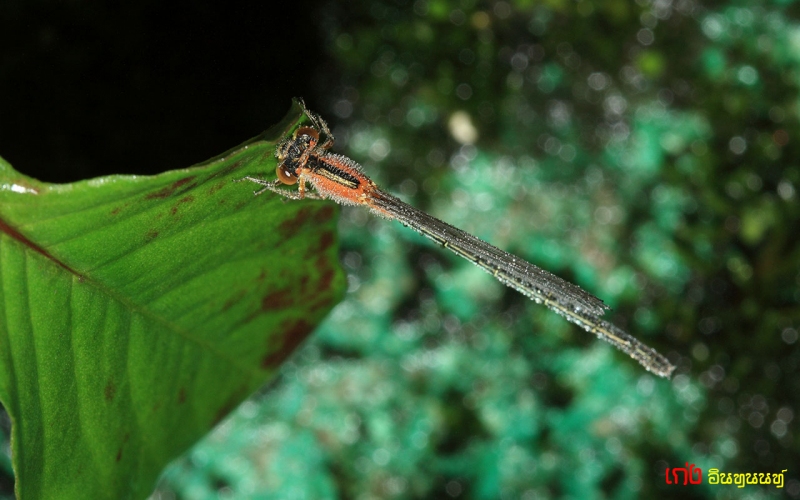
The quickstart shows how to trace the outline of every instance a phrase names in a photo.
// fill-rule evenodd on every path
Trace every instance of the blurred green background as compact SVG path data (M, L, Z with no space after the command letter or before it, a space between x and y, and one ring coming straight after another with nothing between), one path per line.
M414 205L590 290L614 308L609 317L679 365L672 381L656 379L630 359L397 223L377 219L362 209L341 210L342 260L350 279L348 296L272 382L165 472L153 499L299 498L799 498L800 490L798 426L800 295L800 161L800 8L790 1L697 3L691 0L588 1L358 0L294 3L284 11L231 9L200 2L163 10L151 1L126 6L128 16L82 3L39 2L39 11L15 2L19 50L5 45L0 73L0 152L21 172L58 182L103 173L146 172L183 167L225 150L277 121L295 94L329 121L337 140L336 150L360 162L375 181ZM787 468L785 488L706 484L710 467L727 472L778 472ZM703 485L666 485L665 469L693 463L704 471ZM86 22L79 35L59 26L59 18ZM120 49L90 53L107 36ZM59 8L74 16L46 17Z

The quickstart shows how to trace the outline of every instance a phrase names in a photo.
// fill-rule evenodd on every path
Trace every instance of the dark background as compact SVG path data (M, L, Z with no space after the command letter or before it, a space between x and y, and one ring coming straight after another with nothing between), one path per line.
M283 2L278 8L273 2L228 3L222 11L216 2L161 1L109 2L79 1L5 1L0 6L0 149L4 158L21 172L44 181L63 183L112 173L153 174L198 163L232 147L262 131L286 114L293 96L305 96L312 104L328 66L315 23L319 2Z

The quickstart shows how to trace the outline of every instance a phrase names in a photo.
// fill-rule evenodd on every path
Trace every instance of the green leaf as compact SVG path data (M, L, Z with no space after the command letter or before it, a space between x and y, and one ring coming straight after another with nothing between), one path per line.
M12 446L18 499L143 498L150 493L162 468L205 433L267 379L343 295L344 279L338 264L334 219L336 207L327 201L287 202L271 193L253 197L254 184L231 182L246 175L271 175L275 168L274 145L300 123L301 109L296 105L281 123L248 142L199 166L149 177L113 176L63 185L45 184L18 173L0 158L0 399L12 418Z

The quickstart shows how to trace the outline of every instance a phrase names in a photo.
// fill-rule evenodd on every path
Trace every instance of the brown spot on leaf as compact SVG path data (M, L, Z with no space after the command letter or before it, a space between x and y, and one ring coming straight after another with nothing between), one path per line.
M158 191L149 194L145 196L145 199L153 199L166 198L173 195L179 188L192 181L196 176L190 176L178 180L174 182L170 185L163 188ZM193 185L188 186L185 190L191 189L196 184L191 184Z
M279 226L279 231L283 237L287 238L295 234L296 228L306 223L312 215L313 210L309 207L303 207L294 218L283 222Z
M314 222L321 224L327 222L331 219L334 213L334 207L331 205L327 205L317 211L314 216Z
M216 184L210 188L208 194L211 195L215 194L217 192L223 188L228 183L225 181L221 181Z
M325 231L321 236L318 251L323 252L327 251L333 243L334 239L334 235L332 231Z
M111 211L111 215L116 215L120 212L121 208L122 207L116 207Z
M302 319L297 319L285 326L282 345L277 350L273 349L267 354L262 359L261 365L263 369L270 369L279 366L307 337L313 329L313 325ZM276 339L270 339L273 343Z
M184 403L186 399L186 391L184 387L179 388L178 399L178 403L179 405Z
M285 288L268 294L262 298L261 305L261 311L278 310L283 309L289 306L293 303L292 298L293 295L290 289Z
M317 269L330 268L330 262L328 258L325 254L317 252L316 257L314 261L313 267Z
M146 195L145 199L150 199L165 198L172 194L173 190L170 189L170 187L165 187L158 191Z
M159 234L159 232L154 230L151 230L146 233L145 238L147 242L149 242L156 238Z
M130 437L130 433L126 433L124 437L123 438L122 444L119 448L116 457L116 462L117 462L121 461L123 448L127 442L128 442Z
M113 381L109 380L106 385L104 389L104 396L106 401L112 401L115 395L116 391L116 387Z
M324 271L320 279L319 286L319 290L327 290L330 286L332 281L335 274L333 267L327 266Z
M177 204L175 206L171 207L170 213L174 215L176 214L178 210L178 206L183 203L190 203L194 201L194 197L190 195L187 195L179 200Z
M315 315L320 313L320 312L329 310L332 304L332 300L330 296L326 295L319 295L311 302L307 306L309 316Z

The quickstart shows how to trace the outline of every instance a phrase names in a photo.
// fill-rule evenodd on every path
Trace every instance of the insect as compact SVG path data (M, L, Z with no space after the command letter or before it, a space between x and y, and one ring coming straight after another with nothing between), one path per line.
M303 100L298 101L312 124L298 127L293 134L278 144L275 153L279 161L276 170L277 179L270 181L248 176L240 180L248 180L263 186L255 195L270 191L292 200L311 199L329 199L344 205L359 205L384 218L396 220L480 267L504 284L554 311L585 330L608 342L637 361L646 369L657 375L669 378L675 368L665 357L616 326L601 318L608 308L602 301L581 288L407 204L382 190L364 174L360 165L348 157L330 152L335 140L326 122L318 115L306 109ZM286 189L282 186L298 184L296 191Z

